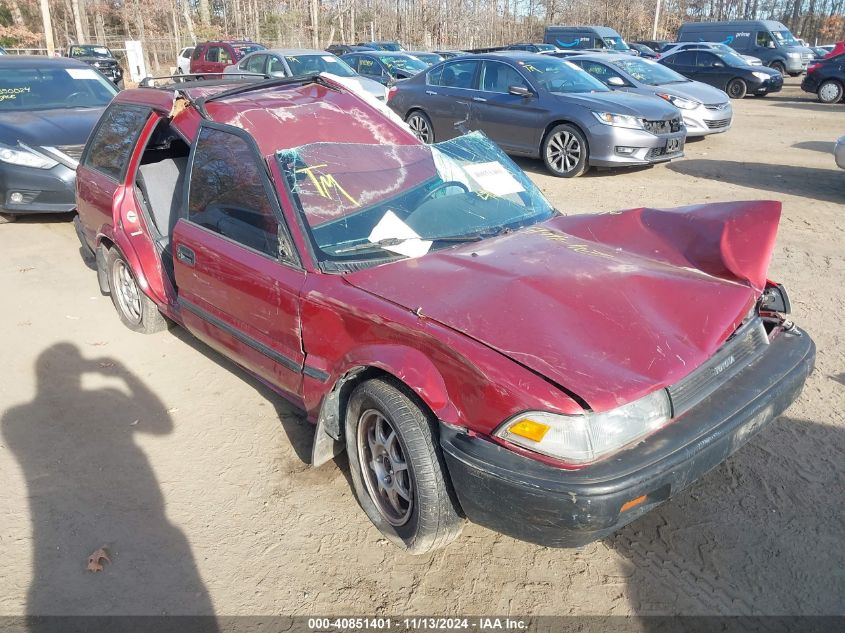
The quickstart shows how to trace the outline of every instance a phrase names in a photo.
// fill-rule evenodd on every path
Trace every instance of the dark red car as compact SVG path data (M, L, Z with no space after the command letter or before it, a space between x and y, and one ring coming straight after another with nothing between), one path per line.
M724 203L670 210L636 209L610 214L564 217L554 210L523 172L484 135L474 134L426 146L379 103L320 77L249 84L198 82L123 91L115 98L91 136L77 173L80 240L96 254L99 281L128 328L146 333L164 328L166 316L229 357L306 411L316 428L312 462L317 466L346 448L357 499L377 527L394 542L418 554L444 545L458 534L463 517L522 539L553 546L576 546L608 534L669 498L724 460L796 399L814 363L812 338L784 317L790 305L783 289L766 278L781 209L777 202Z
M235 64L248 54L256 51L266 49L263 45L248 41L228 40L200 43L194 49L190 64L190 74L222 74L227 66Z

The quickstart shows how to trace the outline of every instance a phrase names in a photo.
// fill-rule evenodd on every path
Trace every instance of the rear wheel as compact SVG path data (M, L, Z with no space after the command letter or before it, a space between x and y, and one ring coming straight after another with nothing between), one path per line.
M728 83L726 91L730 98L735 99L743 99L747 94L747 84L741 79L737 78L732 80Z
M548 170L554 175L560 177L578 177L588 170L588 146L584 135L574 126L567 124L562 124L555 127L549 132L544 140L541 151L544 162Z
M434 135L432 122L428 116L423 111L414 111L407 117L406 121L408 125L417 138L426 144L430 144L434 142Z
M820 102L827 104L835 104L842 100L843 96L843 88L842 84L835 80L826 80L818 87L817 95Z
M116 248L111 248L106 255L106 268L108 273L109 291L113 303L122 322L133 331L150 334L167 328L167 323L152 300L141 291L134 276L127 262Z
M445 546L459 534L462 523L448 486L446 470L433 428L435 421L392 381L374 378L359 385L351 395L346 412L345 437L353 486L360 505L373 523L387 538L412 554L422 554Z
M770 66L772 69L778 71L782 75L786 76L786 70L785 66L782 62L778 61L774 61Z

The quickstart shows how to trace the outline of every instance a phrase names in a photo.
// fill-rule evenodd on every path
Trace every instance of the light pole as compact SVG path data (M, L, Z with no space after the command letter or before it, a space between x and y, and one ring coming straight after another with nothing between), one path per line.
M657 32L660 12L661 0L656 0L655 16L654 19L652 35L652 40L657 40Z

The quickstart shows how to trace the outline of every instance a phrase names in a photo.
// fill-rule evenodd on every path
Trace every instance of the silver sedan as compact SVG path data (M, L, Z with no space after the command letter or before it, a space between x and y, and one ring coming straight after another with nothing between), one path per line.
M662 65L647 59L622 55L595 54L572 57L568 60L584 69L612 89L633 93L659 96L677 107L682 114L688 137L702 136L724 132L731 128L733 112L728 95L723 91L703 83L691 80Z
M836 163L840 168L845 169L845 136L839 138L835 145L834 152Z

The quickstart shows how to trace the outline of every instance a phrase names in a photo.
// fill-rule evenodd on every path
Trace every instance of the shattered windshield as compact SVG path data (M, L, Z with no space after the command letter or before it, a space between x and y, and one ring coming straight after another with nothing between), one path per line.
M556 212L531 181L494 143L481 133L475 133L433 145L386 145L315 143L276 153L279 164L324 270L351 270L397 258L416 257L461 243L478 241L548 219Z

